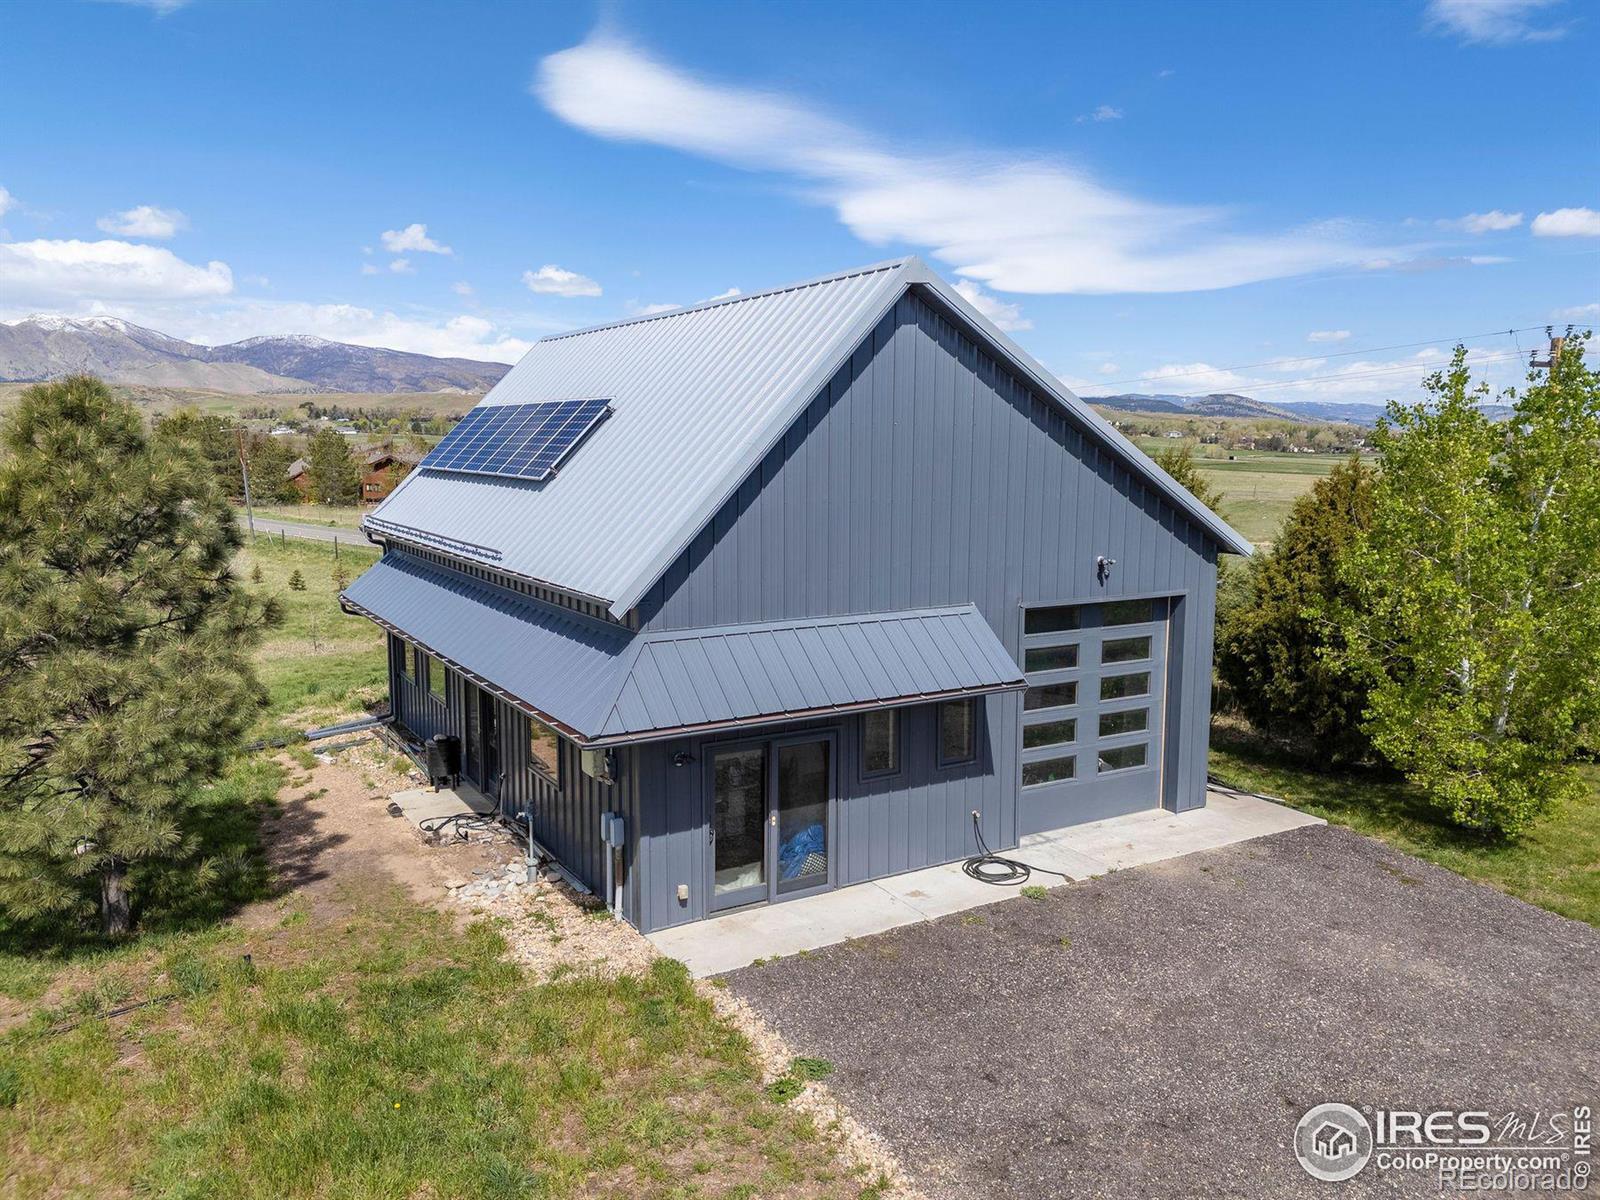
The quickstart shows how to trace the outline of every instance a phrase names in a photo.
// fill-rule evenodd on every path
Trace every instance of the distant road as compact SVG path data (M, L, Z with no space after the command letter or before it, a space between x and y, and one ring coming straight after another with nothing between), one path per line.
M336 540L344 545L369 546L366 537L359 530L293 523L257 516L254 523L257 534L281 535L330 543ZM245 515L241 510L239 516L241 527L249 530Z

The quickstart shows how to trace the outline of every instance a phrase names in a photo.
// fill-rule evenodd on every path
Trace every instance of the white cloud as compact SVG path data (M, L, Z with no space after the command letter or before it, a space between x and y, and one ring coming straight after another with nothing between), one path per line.
M1586 207L1571 207L1537 214L1530 229L1535 236L1550 237L1600 237L1600 212Z
M1318 330L1308 333L1307 341L1314 343L1326 343L1341 342L1348 339L1351 335L1351 330Z
M602 288L594 279L552 264L546 264L536 271L528 270L523 272L522 281L533 292L567 297L598 296L602 295Z
M1123 119L1124 114L1122 110L1107 104L1101 104L1089 113L1076 118L1077 123L1083 123L1089 121L1098 123Z
M1098 367L1098 371L1103 375L1112 375L1120 373L1121 367L1117 364L1113 362L1104 362Z
M1477 235L1489 232L1509 230L1520 225L1523 220L1523 212L1507 213L1497 209L1482 213L1469 213L1462 217L1453 219L1442 219L1436 222L1440 228Z
M386 230L381 235L381 241L386 251L396 254L412 252L452 255L453 251L451 247L439 243L427 235L427 225L420 223L413 223L400 230Z
M663 303L639 304L635 302L630 302L627 307L631 315L641 317L659 315L679 310L683 306L672 303Z
M955 284L954 289L959 294L981 314L1003 331L1019 331L1033 328L1032 321L1022 317L1020 304L1006 302L985 291L975 282L969 279L964 279Z
M389 265L389 269L392 273L403 274L414 274L414 269L409 260L405 258L394 258Z
M380 274L380 269L374 264L369 262L367 263L362 263L360 269L360 273L365 276L371 276Z
M0 185L0 217L4 217L5 213L15 206L17 202L15 197L4 187Z
M1038 156L964 153L914 156L888 147L875 138L783 95L703 81L602 33L542 60L531 88L548 109L567 122L600 137L666 146L746 169L782 172L802 184L804 197L831 204L849 230L867 242L921 245L963 275L997 290L1027 293L1179 292L1220 288L1349 266L1391 251L1369 245L1348 222L1327 222L1279 232L1243 233L1231 230L1226 209L1151 202L1102 185L1073 163Z
M730 287L725 290L713 296L708 298L707 302L717 301L734 298L742 295L741 289L734 287Z
M473 286L469 283L465 281L458 281L452 285L452 291L457 295L470 298L475 294Z
M1561 38L1567 31L1565 26L1535 23L1541 11L1557 6L1561 0L1430 0L1426 16L1428 26L1435 31L1453 35L1468 43L1500 45L1532 41L1549 41Z
M104 0L104 2L117 3L132 7L138 7L147 9L162 17L169 15L187 6L192 0Z
M1139 373L1139 378L1153 385L1167 385L1163 390L1182 394L1214 392L1238 392L1247 389L1252 381L1249 377L1225 368L1218 368L1203 362L1169 364Z
M126 237L153 239L168 239L189 226L188 217L180 211L147 205L142 205L100 218L96 223L98 228L104 232Z
M1594 317L1600 317L1600 303L1592 303L1565 308L1557 311L1555 315L1558 319L1577 320Z
M233 289L232 272L226 263L214 260L203 266L185 261L164 248L113 240L42 240L0 243L0 291L9 303L59 303L138 299L208 298L228 295Z

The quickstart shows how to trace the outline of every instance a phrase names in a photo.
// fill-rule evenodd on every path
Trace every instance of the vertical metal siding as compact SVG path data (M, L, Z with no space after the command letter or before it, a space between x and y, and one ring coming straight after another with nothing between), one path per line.
M1170 666L1175 711L1169 720L1163 804L1176 810L1204 804L1217 551L1209 536L1105 451L1075 423L914 293L903 297L784 438L640 603L640 627L652 630L974 603L1010 654L1020 661L1021 603L1080 602L1157 594L1180 595ZM905 709L902 773L886 779L860 780L856 719L840 721L839 882L855 882L964 856L971 851L970 809L982 809L985 838L994 846L1016 845L1021 697L1012 693L981 700L985 747L977 769L943 772L934 767L934 706ZM654 815L639 849L643 929L703 916L705 825L700 743L683 743L697 763L674 769L669 746L640 748L634 802ZM1097 554L1118 560L1107 587L1094 578ZM689 883L693 900L684 907L671 898L677 882Z

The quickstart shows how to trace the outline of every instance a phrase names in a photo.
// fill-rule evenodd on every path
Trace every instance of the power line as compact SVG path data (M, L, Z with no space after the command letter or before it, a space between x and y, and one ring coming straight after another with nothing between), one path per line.
M1132 384L1160 384L1167 380L1202 375L1218 374L1300 362L1318 362L1333 358L1359 356L1443 344L1464 344L1470 341L1510 335L1514 337L1518 333L1544 329L1550 326L1550 321L1541 324L1493 331L1460 337L1451 337L1338 352L1278 358L1254 363L1220 367L1212 367L1164 374L1156 378L1142 377L1102 383L1095 386L1108 388Z
M1430 372L1442 369L1443 363L1412 363L1395 365L1370 370L1328 375L1310 376L1294 379L1249 384L1250 392L1263 391L1304 384L1333 384L1382 378L1391 375L1404 375L1422 371ZM1475 366L1523 358L1521 351L1506 351L1490 355L1483 355L1469 359L1469 365Z

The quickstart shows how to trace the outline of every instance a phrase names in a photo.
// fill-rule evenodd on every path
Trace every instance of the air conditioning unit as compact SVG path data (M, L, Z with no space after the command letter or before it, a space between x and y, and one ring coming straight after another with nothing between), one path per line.
M612 749L585 749L581 751L580 762L582 772L599 782L609 784L616 782L617 774L616 754Z

